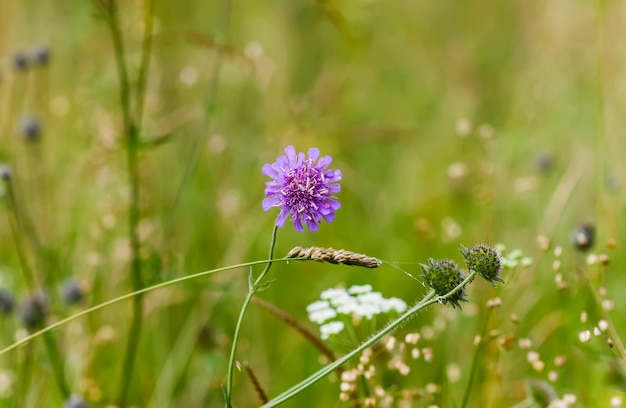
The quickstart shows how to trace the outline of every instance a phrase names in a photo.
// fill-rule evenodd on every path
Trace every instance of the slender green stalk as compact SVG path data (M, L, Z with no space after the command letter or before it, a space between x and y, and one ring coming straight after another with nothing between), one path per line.
M416 313L426 307L442 300L447 299L466 286L475 276L476 272L472 271L465 280L451 291L445 295L440 297L436 296L434 291L430 291L424 298L395 320L375 334L369 339L353 350L349 353L337 360L327 365L307 378L268 402L263 408L275 407L288 400L320 380L351 359L357 356L366 349L372 346L386 335L393 331L409 319Z
M154 15L155 0L146 0L144 7L144 21L143 19L144 28L142 48L142 53L136 88L135 101L135 117L138 129L142 129L142 122L145 97L145 93L148 75L149 65L151 57L153 34L152 35Z
M229 270L257 265L279 262L288 262L295 259L286 257L272 260L261 260L232 265L185 276L163 282L134 291L86 309L64 319L58 321L44 328L25 337L0 351L1 356L26 344L44 334L67 324L75 320L107 307L125 300L131 299L159 289L165 288L176 284L206 276L216 273Z
M21 268L24 272L24 277L27 286L33 293L42 289L39 281L37 275L28 263L26 252L21 237L21 233L23 230L24 223L20 215L15 197L11 180L5 183L7 191L6 193L9 206L9 216L11 228L19 260L21 264ZM49 333L44 336L44 344L50 360L58 387L64 399L70 397L70 390L66 380L63 360L59 354L54 337Z
M473 354L467 386L466 387L461 405L461 408L465 408L468 403L474 379L478 361L478 357L482 348L483 342L481 341L475 348ZM489 309L487 315L485 319L485 323L481 335L481 339L484 339L487 332L488 327L489 319L491 315L491 309Z
M152 43L152 24L154 8L154 0L146 0L144 19L144 36L142 50L142 56L136 92L136 115L133 119L131 103L131 88L126 64L123 40L119 25L117 4L115 0L111 0L108 10L108 21L114 47L120 86L120 101L122 106L124 130L126 137L127 167L129 179L130 195L128 225L128 230L131 249L131 269L132 287L135 292L143 287L140 253L140 242L138 232L138 226L140 218L139 203L139 174L138 151L141 117L143 113L143 103ZM143 315L143 297L139 295L133 298L131 323L122 370L119 399L119 406L123 408L127 405L128 394L130 389L135 360L141 334Z
M240 331L247 308L254 295L259 288L262 281L271 268L275 246L278 227L274 225L269 252L269 261L264 269L255 281L253 285L250 287L241 309L235 329L228 365L228 373L227 386L225 391L226 403L227 407L232 407L232 383L236 350Z
M19 259L24 276L23 276L27 287L32 290L38 289L40 286L37 277L29 264L24 247L20 232L20 218L18 214L11 179L5 183L6 189L6 197L8 208L8 217L11 230L13 236L17 254Z
M217 28L216 40L215 57L211 68L210 81L205 103L203 128L207 130L196 133L194 138L190 152L184 161L185 165L182 178L178 186L168 221L165 227L166 232L165 236L170 236L169 232L174 222L174 217L180 205L180 203L193 174L197 164L201 145L207 134L211 124L211 120L216 106L216 101L219 85L219 80L224 52L224 43L227 37L230 21L232 4L232 0L222 0L220 8L220 16L219 20L221 25Z
M70 395L70 390L65 379L65 375L64 364L58 349L53 333L45 333L42 337L46 346L53 369L55 373L54 377L64 399L67 399Z

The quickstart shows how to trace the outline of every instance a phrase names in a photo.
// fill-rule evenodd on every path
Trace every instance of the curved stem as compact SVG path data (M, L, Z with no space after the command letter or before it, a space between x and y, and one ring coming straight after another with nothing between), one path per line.
M235 329L228 365L228 369L227 386L225 391L226 405L228 408L232 407L232 383L234 368L235 357L240 330L243 322L244 317L250 302L258 289L263 279L270 269L272 265L272 260L275 247L277 233L278 227L274 225L269 252L269 262L250 288L242 306Z
M435 296L435 292L431 290L424 298L399 317L359 346L341 358L327 365L323 368L273 399L263 406L263 408L275 407L288 400L320 380L351 359L355 357L393 331L419 311L424 308L439 301L450 298L458 291L465 287L474 277L476 273L472 271L464 281L444 296Z
M288 257L270 260L262 260L243 263L219 268L201 272L195 274L184 276L137 290L107 301L77 313L64 319L58 321L44 328L25 337L0 351L0 356L20 347L30 342L36 338L46 333L65 325L74 320L117 303L160 289L176 284L206 276L223 271L263 264L278 262L288 262L294 259Z

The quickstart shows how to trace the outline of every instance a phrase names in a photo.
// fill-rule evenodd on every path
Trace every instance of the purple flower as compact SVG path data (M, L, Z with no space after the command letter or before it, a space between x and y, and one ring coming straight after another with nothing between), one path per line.
M331 223L335 217L335 212L341 205L336 199L334 194L340 192L340 185L335 183L342 179L342 174L340 170L326 170L333 160L330 156L324 156L317 162L321 152L316 148L310 148L306 160L304 152L296 153L294 146L289 146L284 150L286 155L280 156L273 164L265 164L261 172L274 180L266 182L265 196L268 197L263 200L263 209L267 211L274 207L280 207L280 212L276 220L276 225L282 227L289 215L294 222L294 228L298 231L304 231L304 223L312 231L316 231L322 219Z

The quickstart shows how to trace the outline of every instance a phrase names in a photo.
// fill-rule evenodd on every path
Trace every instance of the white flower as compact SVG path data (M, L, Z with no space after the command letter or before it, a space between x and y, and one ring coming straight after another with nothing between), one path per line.
M328 309L330 306L328 302L329 301L322 300L321 300L313 302L306 307L307 312L311 313L316 311Z
M341 332L344 328L345 326L343 322L337 321L333 321L331 322L320 326L321 338L324 340L328 339L331 335L337 334Z
M372 286L368 284L364 284L366 285L354 285L348 289L348 293L352 295L356 295L361 294L368 293L372 291Z
M334 318L337 316L337 312L335 310L328 308L330 309L319 310L309 313L309 320L315 323L320 324L324 323L326 321Z
M344 297L346 293L345 289L342 289L330 288L325 290L321 293L320 298L323 300L331 300L338 297Z
M407 304L402 300L398 298L392 297L394 298L386 299L384 302L382 308L383 312L388 312L394 309L397 313L401 313L407 310Z

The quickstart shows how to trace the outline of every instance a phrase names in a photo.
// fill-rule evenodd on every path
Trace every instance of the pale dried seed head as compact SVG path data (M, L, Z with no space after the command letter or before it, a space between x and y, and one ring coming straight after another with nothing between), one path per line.
M545 363L543 361L539 360L536 361L531 364L531 365L535 371L540 372L542 372L545 367Z
M383 263L379 259L355 252L343 250L344 249L336 250L332 248L312 247L304 248L297 246L292 249L287 255L287 258L296 258L302 260L312 260L320 262L326 262L334 264L340 264L358 266L369 268L378 268Z
M586 330L579 333L579 340L584 343L586 343L590 341L591 337L591 332L588 330Z
M559 377L557 372L553 370L551 370L548 374L548 379L552 382L554 382L558 380L558 376Z

